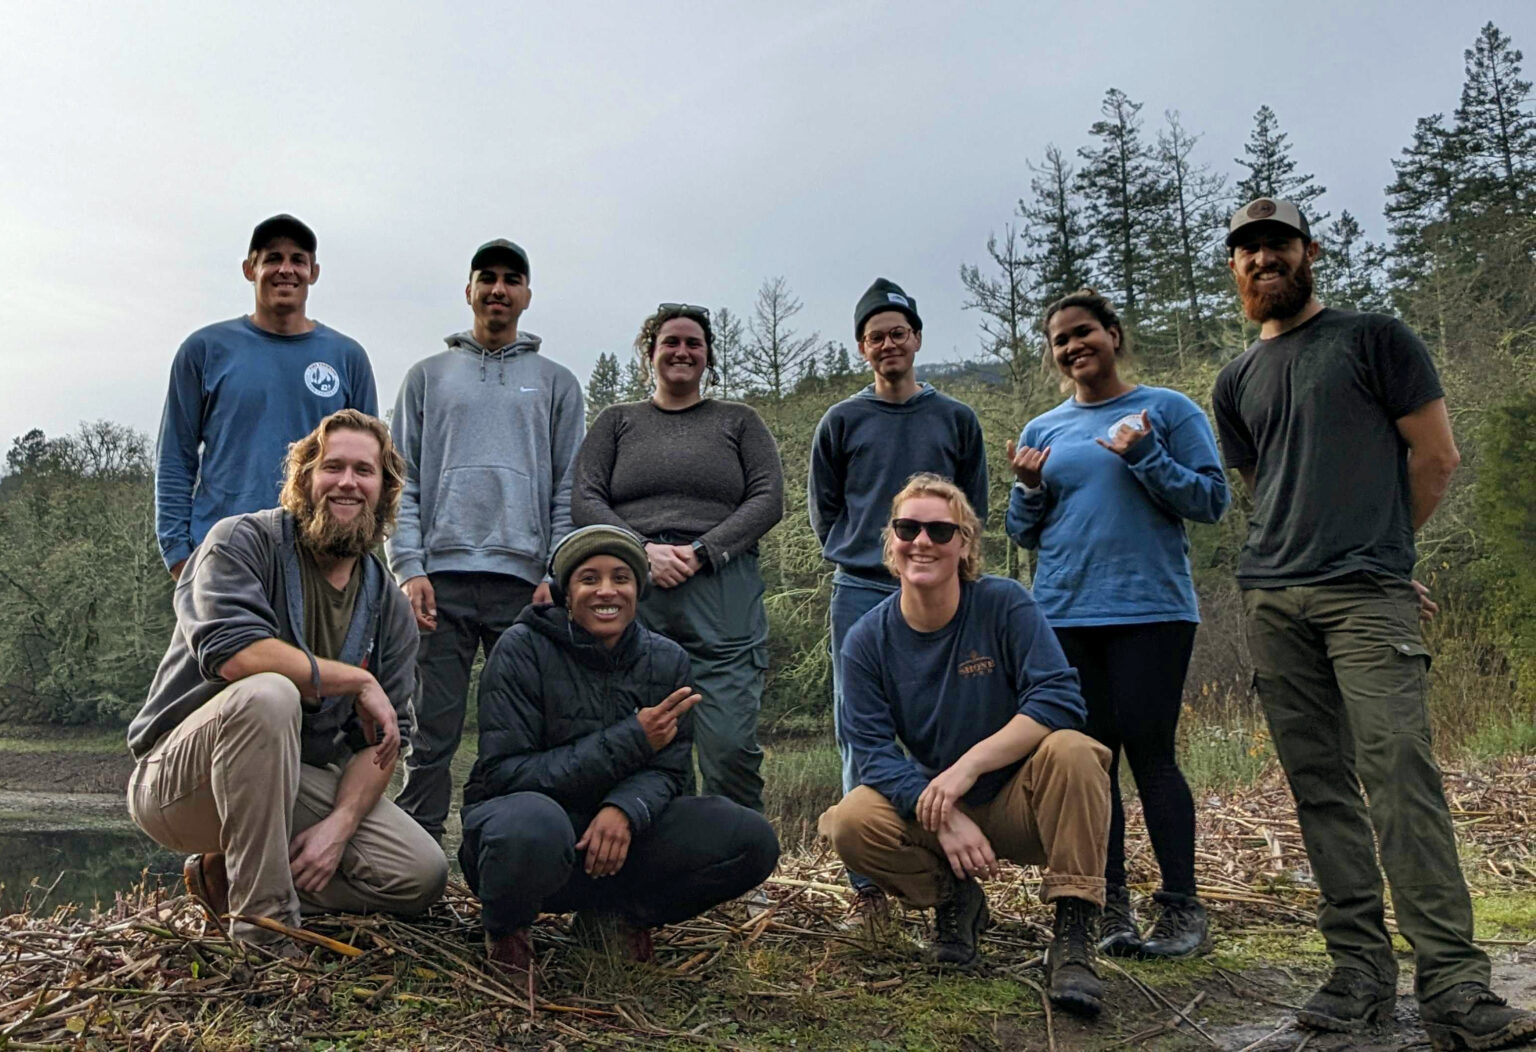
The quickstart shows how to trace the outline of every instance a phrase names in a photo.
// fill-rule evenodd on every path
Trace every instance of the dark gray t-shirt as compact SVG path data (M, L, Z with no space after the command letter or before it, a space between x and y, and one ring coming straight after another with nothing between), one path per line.
M1444 394L1426 346L1403 322L1386 315L1326 309L1302 325L1273 339L1259 340L1222 370L1215 385L1213 407L1226 466L1255 471L1254 508L1236 576L1242 588L1273 588L1315 583L1363 571L1410 578L1415 556L1406 445L1394 422Z

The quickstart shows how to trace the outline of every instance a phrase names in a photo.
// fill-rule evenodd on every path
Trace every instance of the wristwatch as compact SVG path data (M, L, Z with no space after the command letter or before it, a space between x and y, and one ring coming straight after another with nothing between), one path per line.
M710 565L710 561L706 547L701 540L696 539L691 545L691 548L702 567Z

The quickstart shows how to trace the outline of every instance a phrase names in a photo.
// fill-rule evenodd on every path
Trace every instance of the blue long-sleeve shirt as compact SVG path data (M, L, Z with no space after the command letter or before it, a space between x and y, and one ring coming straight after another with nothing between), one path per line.
M1014 485L1005 524L1009 536L1022 547L1040 549L1032 593L1052 625L1062 627L1200 620L1190 569L1184 519L1215 523L1228 507L1230 495L1210 426L1201 408L1179 391L1140 385L1126 394L1100 403L1082 404L1071 398L1026 424L1019 443L1052 450L1042 473L1042 491L1032 494ZM1098 445L1121 420L1146 410L1154 433L1132 445L1123 457Z
M900 592L883 601L853 626L843 646L843 689L838 722L862 783L879 791L905 816L912 817L917 799L933 777L956 762L965 752L1022 713L1052 730L1081 728L1086 717L1077 672L1069 665L1053 632L1024 585L1004 577L987 576L962 584L959 607L949 624L934 632L919 632L909 627L900 612ZM1015 773L1022 761L981 776L964 799L973 805L990 801Z
M872 385L830 407L818 424L812 441L807 482L810 521L827 559L850 573L887 581L891 579L883 566L882 530L890 518L891 502L912 474L927 471L948 477L964 491L983 524L987 517L987 466L981 426L972 408L924 384L912 398L898 405L879 398Z
M377 415L375 382L367 355L356 341L318 322L307 334L277 335L258 327L246 316L200 328L186 339L174 356L158 440L156 478L156 533L166 567L184 560L219 519L277 506L288 445L310 433L324 416L346 407Z

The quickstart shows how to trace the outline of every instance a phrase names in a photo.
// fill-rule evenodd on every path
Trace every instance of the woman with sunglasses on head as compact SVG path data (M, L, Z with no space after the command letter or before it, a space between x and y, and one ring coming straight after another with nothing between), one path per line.
M576 526L600 523L624 526L645 537L653 587L639 606L645 626L680 643L691 656L695 687L704 698L695 709L695 741L705 794L718 795L755 810L763 810L757 723L767 664L768 627L756 543L783 515L783 473L774 439L755 410L743 404L705 397L704 380L717 381L709 310L688 304L666 303L645 320L634 345L654 385L649 400L610 406L594 420L578 455L571 516Z
M1131 383L1120 372L1127 346L1123 326L1107 299L1085 288L1051 303L1043 319L1049 359L1061 373L1069 399L1028 423L1007 451L1015 477L1005 528L1015 543L1039 553L1032 591L1080 677L1088 712L1087 732L1112 749L1112 811L1100 949L1112 955L1184 956L1207 944L1208 920L1195 888L1193 799L1174 755L1177 722L1199 614L1190 569L1184 519L1214 524L1229 505L1228 488L1209 423L1200 407L1178 391ZM1130 765L1163 881L1154 896L1162 911L1144 941L1137 927L1126 884L1123 811L1117 770L1122 749Z

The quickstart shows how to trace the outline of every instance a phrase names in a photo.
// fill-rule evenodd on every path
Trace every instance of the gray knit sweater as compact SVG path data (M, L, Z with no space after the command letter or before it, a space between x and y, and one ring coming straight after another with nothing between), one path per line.
M650 540L660 535L703 542L710 564L719 567L755 546L757 541L783 517L783 472L774 439L757 413L749 406L734 402L706 399L686 409L671 411L658 408L650 401L619 404L605 409L593 422L578 454L571 503L572 523L577 526L604 523L626 526Z

